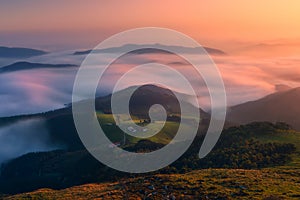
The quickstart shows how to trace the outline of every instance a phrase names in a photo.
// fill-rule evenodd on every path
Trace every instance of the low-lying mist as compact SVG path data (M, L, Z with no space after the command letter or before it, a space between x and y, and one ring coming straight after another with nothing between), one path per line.
M0 117L10 116L43 112L56 109L61 108L72 101L72 95L73 85L78 68L40 68L28 70L22 70L0 74ZM299 68L300 60L300 56L286 57L268 57L256 58L245 56L228 55L226 56L213 56L213 59L220 71L221 76L224 82L227 95L227 101L229 106L236 105L245 102L255 100L276 91L275 87L279 84L295 87L300 87L300 72ZM204 82L200 80L199 76L194 77L195 74L192 67L185 61L177 56L165 54L131 54L118 58L106 71L106 77L103 78L96 96L108 95L114 86L113 80L119 78L129 68L151 62L164 64L170 66L174 69L184 71L191 82L197 86L197 90L199 94L199 106L206 111L210 111L210 97ZM86 55L73 55L73 51L52 53L27 59L22 61L47 64L74 64L80 66ZM174 90L179 92L186 93L181 84L177 83L176 78L169 76L157 70L150 70L144 69L131 74L132 79L127 81L127 83L122 85L122 89L133 85L137 85L137 78L142 79L145 77L154 80L150 83L156 83L156 80L162 79L168 81ZM111 54L106 54L96 61L94 68L104 68L103 60L111 58ZM11 61L13 60L6 61L0 60L0 67L21 60ZM90 77L87 77L84 83L87 88L91 86ZM193 55L194 62L201 60L198 55ZM206 63L198 63L203 67Z
M6 126L0 128L0 165L4 162L30 152L37 152L53 150L59 148L59 146L51 143L49 135L47 129L46 129L44 120L40 119L36 119L34 120L30 120L20 121L11 125Z

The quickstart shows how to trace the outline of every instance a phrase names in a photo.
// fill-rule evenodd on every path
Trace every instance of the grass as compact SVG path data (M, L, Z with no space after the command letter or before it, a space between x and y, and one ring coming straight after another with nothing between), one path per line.
M106 136L113 142L122 142L123 140L124 135L122 130L116 126L112 114L109 114L97 113L97 116L99 121L102 128L105 133L110 133ZM175 135L179 126L179 122L175 122L167 121L164 126L163 129L153 136L148 138L147 139L153 142L164 144L168 144L172 139ZM133 137L129 135L126 135L127 142L131 143L132 144L136 143L141 139ZM133 121L137 124L141 126L143 126L143 125L140 120L144 120L133 116ZM153 131L156 130L155 123L159 127L161 122L155 122L153 126L149 128L149 131ZM184 126L188 128L187 124L182 126Z
M292 143L296 146L297 150L299 150L300 152L300 133L296 131L292 130L277 130L279 131L269 134L264 134L260 136L257 136L257 139L264 142L271 142L288 143Z
M287 143L291 143L295 145L296 149L296 153L292 154L292 161L283 166L280 166L280 168L289 169L299 169L300 171L300 132L299 132L292 130L288 130L281 131L283 130L277 130L279 131L269 134L264 134L256 137L259 141L264 142L268 142Z
M172 195L179 199L269 199L300 199L300 170L270 169L257 170L227 169L206 169L204 170L198 170L184 174L158 175L148 175L141 177L138 176L127 179L120 179L118 182L97 184L88 184L60 190L43 189L28 193L20 194L13 196L4 197L4 199L14 200L15 199L144 199L148 196L151 199L166 199L168 195Z
M239 199L243 200L254 199L274 200L279 199L300 199L300 133L292 130L284 131L279 131L272 133L255 135L257 140L261 142L268 142L291 143L295 145L297 149L296 153L292 155L292 161L283 166L272 167L259 170L229 169L209 169L197 170L183 174L161 174L151 175L147 174L132 176L131 178L121 179L115 182L99 183L87 184L68 188L60 190L42 189L36 191L10 196L0 196L0 199L8 199L8 200L21 199L94 199L167 199L173 196L177 199ZM114 142L123 141L123 132L116 126L111 114L96 113L104 132L111 133L107 136ZM154 136L147 139L155 142L165 144L169 143L176 133L180 123L168 121L160 132ZM139 139L127 135L127 140L131 143L136 143ZM133 117L133 121L139 125L140 119Z

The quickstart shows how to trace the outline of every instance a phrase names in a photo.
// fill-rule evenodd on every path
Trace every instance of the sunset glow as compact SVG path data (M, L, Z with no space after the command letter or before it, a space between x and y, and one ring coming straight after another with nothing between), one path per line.
M300 196L300 0L99 0L0 0L0 199L75 199L167 199L171 200L188 199L236 199L240 200L259 199L265 200L296 199Z
M111 34L130 28L150 26L155 26L175 29L189 35L197 40L202 44L207 45L216 46L225 50L234 50L240 46L263 43L287 45L299 45L300 41L300 14L299 16L300 2L297 0L292 0L287 2L282 0L275 1L269 0L264 1L252 0L237 1L233 0L223 1L219 0L207 1L187 0L189 1L160 1L156 0L147 2L135 0L129 1L98 1L94 0L82 1L77 0L71 1L58 1L44 2L32 0L21 2L13 0L1 3L0 12L0 25L1 43L5 43L15 45L14 43L21 42L24 46L32 42L36 46L45 46L48 40L53 44L65 44L67 46L88 47L88 45L94 45ZM69 48L65 47L60 46L60 48Z

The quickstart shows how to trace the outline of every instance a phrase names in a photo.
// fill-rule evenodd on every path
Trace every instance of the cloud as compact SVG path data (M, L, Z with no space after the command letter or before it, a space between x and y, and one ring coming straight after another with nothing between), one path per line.
M39 69L0 74L0 116L8 116L29 113L41 112L60 108L71 102L73 83L77 72L76 68L64 69ZM242 56L214 56L212 57L220 71L225 84L227 94L228 104L233 105L247 101L257 99L276 91L274 86L281 84L296 87L300 86L300 56L287 57L257 58ZM125 72L134 67L143 64L151 62L164 64L173 68L179 71L189 78L197 91L199 96L200 106L206 110L210 110L210 97L204 81L186 61L178 56L174 55L160 54L155 53L153 54L126 55L121 57L111 65L104 75L104 77L99 83L97 95L104 95L109 93L113 88L115 83ZM179 84L176 85L176 78L158 70L145 70L136 71L131 80L124 83L123 88L129 86L138 84L135 82L145 76L155 84L159 79L163 79L169 82L174 90L181 92L185 92L183 87ZM31 58L26 60L29 62L57 64L62 63L70 63L80 65L86 56L76 56L72 55L72 51L64 51ZM111 58L109 53L94 61L92 68L104 68L103 63ZM192 55L195 61L200 59L200 66L206 66L206 63L198 55ZM92 84L87 75L85 83L81 83L86 87L88 87Z
M0 128L0 164L4 162L30 152L34 152L47 151L57 149L62 147L52 144L49 137L48 133L45 127L43 119L36 120L32 120L20 121L14 124L3 127Z
M65 103L71 102L71 98L70 95L72 91L73 82L75 75L75 70L70 70L66 69L62 70L48 70L44 69L42 70L32 70L3 74L1 75L0 84L0 92L1 96L0 101L0 116L9 116L21 114L33 113L46 111L58 108L63 107Z

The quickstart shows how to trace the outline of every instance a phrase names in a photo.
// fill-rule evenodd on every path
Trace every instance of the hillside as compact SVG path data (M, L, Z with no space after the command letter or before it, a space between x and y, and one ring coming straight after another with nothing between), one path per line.
M174 94L170 90L153 85L143 85L133 95L130 102L130 111L133 118L138 119L137 122L145 120L149 120L148 111L151 105L155 104L155 103L163 105L166 109L169 115L168 120L169 121L166 125L165 129L168 133L162 132L163 139L158 135L154 140L168 141L172 138L174 133L170 134L170 132L176 132L180 118L180 111L178 102ZM63 144L69 149L76 150L83 148L76 131L71 110L71 106L68 107L44 113L29 115L17 116L0 118L0 127L4 127L15 123L21 120L22 121L30 119L42 119L44 120L50 135L52 143ZM107 123L115 123L111 114L111 95L96 98L95 102L97 114L100 122L109 132L114 132L115 134L110 134L110 137L115 138L121 138L123 134L117 127L108 125ZM209 119L209 115L200 108L201 118L201 132L206 128ZM186 103L189 109L198 109L187 102ZM121 96L127 89L118 92ZM128 137L129 140L136 141L132 137Z
M115 182L97 183L77 186L61 190L45 189L41 189L33 192L3 197L3 199L11 200L28 199L59 199L63 200L84 199L171 199L174 197L177 199L242 199L246 200L250 199L265 200L299 199L300 195L300 185L295 183L300 181L300 172L295 170L279 170L273 169L253 170L231 169L207 169L203 170L198 170L184 174L156 175L146 175L142 177L133 177L119 180Z
M0 185L0 193L11 194L31 191L42 188L61 189L88 183L111 182L117 182L132 177L132 174L120 172L103 165L92 157L84 148L76 132L70 106L62 109L38 114L4 118L0 118L0 127L15 123L20 120L43 118L53 144L61 144L65 149L46 152L29 153L9 161L1 166ZM185 154L174 163L154 173L155 174L183 174L195 170L212 168L243 169L262 169L269 168L281 170L296 170L291 173L298 173L300 168L299 154L300 150L300 136L299 132L292 130L289 125L282 123L259 122L240 126L232 127L223 130L221 137L212 152L206 158L199 160L198 155L199 149L204 137L210 115L201 110L202 118L199 131L193 143ZM146 153L160 148L169 143L176 133L180 119L180 114L175 96L170 90L152 85L144 85L137 90L130 102L130 108L133 120L138 124L142 126L148 123L148 108L153 103L158 103L165 106L168 114L167 122L162 130L154 136L143 140L126 135L126 142L124 143L124 134L115 124L110 109L110 96L96 98L96 115L106 134L112 142L120 143L120 147L128 151ZM201 175L199 179L204 179L207 185L214 179L206 180L206 175ZM206 192L211 191L215 194L217 188L207 188ZM183 125L188 125L191 119L183 120ZM181 189L175 189L176 195L180 193ZM187 193L193 193L194 189L188 189ZM148 175L135 175L142 178ZM196 109L190 103L190 109ZM192 184L185 189L193 188ZM173 183L180 182L180 178ZM279 191L278 186L273 189ZM203 183L198 185L201 189ZM228 187L233 187L231 182Z
M204 111L200 108L196 108L196 107L189 103L190 96L186 94L172 91L166 88L161 87L154 85L149 84L145 85L139 87L133 94L129 103L130 112L131 114L143 117L147 114L150 107L155 104L159 104L163 106L166 110L169 115L174 114L172 115L180 114L180 108L179 103L176 96L180 96L183 100L188 113L191 109L191 111L195 109L199 109L201 118L205 119L209 118L209 114ZM109 113L111 113L110 105L111 99L111 94L102 98L97 98L95 102L96 104L96 109ZM137 86L133 86L115 93L118 97L120 102L124 98L126 93L130 90L137 88Z
M240 169L259 169L272 168L272 170L294 170L293 173L299 173L300 165L299 159L300 145L300 133L292 130L285 124L280 123L276 124L266 123L255 123L243 126L235 127L224 130L221 137L213 151L206 157L200 160L198 157L199 147L204 138L199 135L186 153L178 160L169 166L151 174L171 174L184 173L200 169L217 168ZM124 178L128 178L134 175L117 171L105 166L96 160L85 150L60 150L48 152L32 153L27 154L13 160L1 166L0 187L0 193L11 194L30 191L41 188L47 188L60 189L88 183L117 181ZM149 152L161 148L164 144L147 140L142 140L121 147L128 151L139 152ZM134 176L140 177L147 176L144 174L138 174Z
M260 121L279 122L277 121L285 122L291 125L295 129L300 130L300 122L299 118L300 114L300 109L299 105L300 99L300 88L292 88L294 89L289 89L274 93L262 98L255 101L252 101L231 107L228 112L227 120L235 123L244 124L256 121Z

